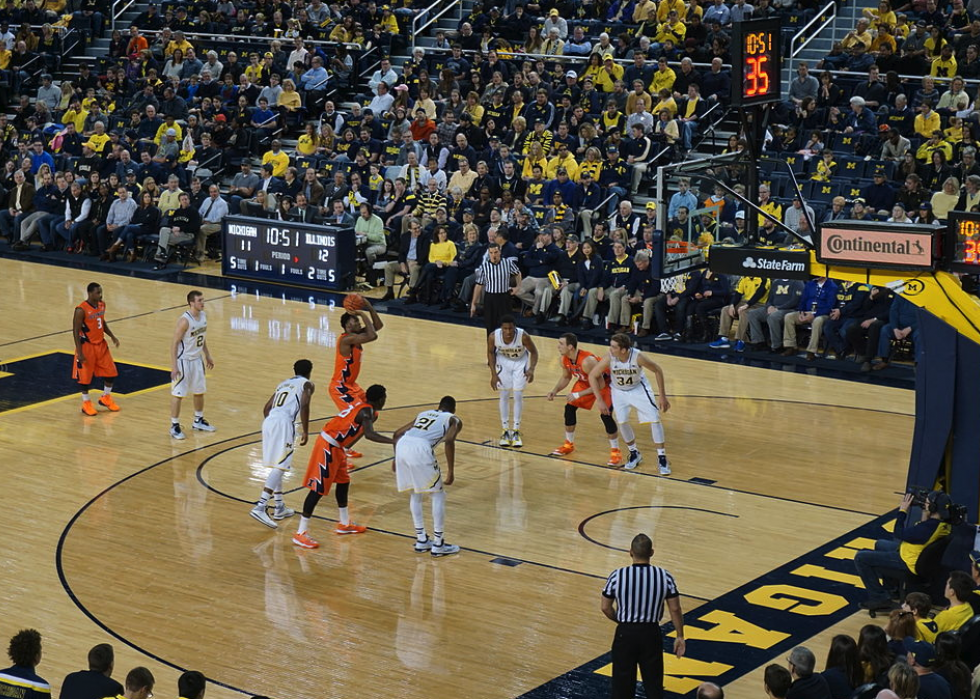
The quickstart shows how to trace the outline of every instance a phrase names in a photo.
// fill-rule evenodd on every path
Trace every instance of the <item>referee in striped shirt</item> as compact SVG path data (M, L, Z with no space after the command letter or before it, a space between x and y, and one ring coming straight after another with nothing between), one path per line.
M498 328L502 317L511 313L511 299L521 284L521 275L514 258L502 259L502 252L498 243L490 243L485 259L476 270L476 277L470 312L471 317L475 316L479 300L483 295L484 317L488 335ZM512 283L512 278L516 274L516 283Z
M653 544L648 536L642 533L635 536L630 546L631 566L620 568L610 574L602 593L602 611L611 620L617 623L612 649L612 699L633 699L636 690L637 666L641 670L646 699L661 699L664 691L663 637L659 623L666 603L677 635L674 645L674 652L678 658L684 657L685 649L683 618L677 586L672 576L666 570L649 564L653 554Z

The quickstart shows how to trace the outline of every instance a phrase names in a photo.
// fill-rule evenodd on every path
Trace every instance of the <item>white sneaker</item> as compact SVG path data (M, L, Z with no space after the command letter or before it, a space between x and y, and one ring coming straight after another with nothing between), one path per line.
M659 474L663 476L667 476L671 474L671 470L669 462L665 457L661 456L659 459Z
M205 418L201 417L202 418L196 418L192 424L193 429L208 432L215 432L216 428L209 423Z
M505 429L502 432L498 444L503 447L508 447L512 445L511 431Z
M250 512L250 516L262 524L272 529L278 529L277 525L269 516L266 511L265 507L254 506Z
M431 555L434 557L438 557L455 554L460 551L460 546L444 542L442 545L431 545Z
M523 447L523 443L521 433L518 429L511 432L511 446L517 448Z
M431 539L427 537L425 541L421 542L416 539L414 547L414 550L419 553L422 553L433 550L433 543Z
M276 507L272 515L271 514L272 519L279 521L286 519L295 515L295 511L288 507L285 506L281 507Z
M627 470L633 470L637 468L643 459L642 454L635 450L629 451L629 457L624 467Z
M174 439L178 440L182 440L186 439L186 436L182 430L181 426L178 424L172 424L170 431L170 436Z

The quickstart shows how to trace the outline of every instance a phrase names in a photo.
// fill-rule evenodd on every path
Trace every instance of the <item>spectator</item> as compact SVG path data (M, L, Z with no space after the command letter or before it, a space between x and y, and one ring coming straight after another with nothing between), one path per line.
M101 699L105 697L116 696L123 693L123 686L111 677L114 667L114 652L111 644L98 644L91 649L88 654L88 670L75 672L66 676L62 684L60 699Z
M185 671L178 679L178 692L180 699L204 699L206 688L206 678L200 671Z
M815 656L809 649L803 646L797 646L790 653L788 661L788 668L792 677L792 683L786 695L786 699L831 699L830 689L825 678L819 674L815 674Z
M41 634L32 628L20 631L11 638L8 648L8 655L14 666L0 670L0 696L18 697L20 699L49 699L51 691L48 683L34 671L41 661L42 653Z
M771 352L782 352L784 320L787 315L799 308L804 289L804 283L798 280L780 279L773 279L770 285L770 292L768 301L765 307L751 310L748 314L749 334L752 344L752 349L758 350L762 348L764 340L763 322L767 324L769 331Z
M974 594L974 585L970 575L962 571L954 570L950 574L946 584L944 594L949 603L949 608L941 611L934 618L939 632L954 631L958 629L974 616L973 610L970 601Z
M838 287L834 281L824 277L819 277L808 282L804 288L803 293L796 311L786 314L783 320L784 333L783 338L784 356L797 356L797 325L811 325L811 336L806 351L806 361L815 360L824 323L829 320L831 311L835 303Z
M936 662L936 653L933 645L924 641L917 641L908 637L905 642L908 664L918 676L919 684L918 699L952 699L952 693L949 683L932 669Z
M863 670L860 663L857 646L853 638L844 634L838 634L832 639L826 662L826 669L821 674L827 684L832 699L851 699L855 689L863 684Z
M738 319L738 326L735 336L734 351L739 352L744 351L747 339L750 344L756 344L764 341L764 337L760 334L757 338L753 338L750 334L749 312L765 309L769 293L769 280L761 278L745 276L740 278L729 305L723 308L720 317L719 336L717 340L708 345L713 349L730 349L729 336L734 321Z

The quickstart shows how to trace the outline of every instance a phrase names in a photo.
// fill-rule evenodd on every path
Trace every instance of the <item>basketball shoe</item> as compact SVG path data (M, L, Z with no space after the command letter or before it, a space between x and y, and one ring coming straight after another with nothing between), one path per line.
M120 407L115 402L110 394L104 394L99 398L98 402L105 407L111 411L116 412L120 411Z
M277 506L274 510L272 516L271 514L272 519L279 521L286 519L295 515L295 511L292 509L283 505L281 507Z
M439 557L458 553L460 550L459 546L444 542L440 545L433 544L430 552L433 557Z
M348 458L355 459L362 458L363 454L352 449L348 448L345 449L345 453Z
M336 534L340 535L351 534L358 534L366 532L367 527L362 525L358 525L353 522L349 524L342 524L338 523L335 530Z
M186 439L186 436L181 428L180 424L172 424L170 430L170 436L174 439L178 440L182 440Z
M666 476L671 474L671 469L668 461L666 455L658 455L659 467L659 472L661 476Z
M629 457L624 467L625 469L630 470L636 469L643 460L642 454L638 450L632 449L629 452Z
M92 416L96 416L98 413L97 409L94 406L90 400L86 400L82 402L81 410L85 415Z
M561 446L555 449L551 453L551 455L556 456L562 456L570 454L575 450L575 444L566 440Z
M270 518L264 506L255 505L251 510L250 515L251 517L262 524L272 529L277 529L278 527L276 523Z
M616 448L610 450L610 455L608 460L607 465L617 467L623 465L623 457L620 449Z
M304 532L305 533L297 533L293 536L292 541L294 544L303 548L311 549L315 549L319 547L319 543Z
M414 547L415 552L420 553L431 551L433 547L433 543L431 539L427 537L425 541L421 542L416 539Z
M196 416L192 424L193 429L208 432L215 432L216 428L209 423L205 418Z
M515 429L511 433L511 446L517 448L523 447L523 443L521 434L520 430Z
M511 432L505 428L502 432L498 442L499 446L506 447L512 446L512 439Z

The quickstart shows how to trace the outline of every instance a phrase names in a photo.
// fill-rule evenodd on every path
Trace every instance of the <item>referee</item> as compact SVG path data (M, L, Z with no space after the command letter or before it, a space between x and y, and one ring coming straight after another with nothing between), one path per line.
M502 259L501 247L496 243L489 244L486 258L476 270L476 279L472 299L470 313L471 317L475 316L479 299L483 295L484 317L488 335L499 327L501 318L511 312L511 299L520 285L521 275L514 258ZM516 284L512 283L512 278L516 274Z
M637 666L641 670L646 699L662 699L664 688L663 639L659 623L666 601L677 636L673 647L678 659L684 656L683 617L677 587L673 577L665 570L650 564L653 553L653 544L648 536L641 533L633 538L630 549L632 565L614 570L609 576L602 593L602 611L610 620L618 622L612 646L612 699L633 699L636 690Z

